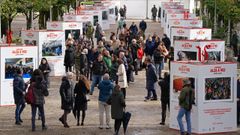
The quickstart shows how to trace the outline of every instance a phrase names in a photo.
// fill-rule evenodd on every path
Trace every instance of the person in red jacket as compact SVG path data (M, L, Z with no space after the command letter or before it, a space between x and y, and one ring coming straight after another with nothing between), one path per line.
M140 47L137 51L138 65L138 69L142 69L142 61L144 54L143 46L140 46Z

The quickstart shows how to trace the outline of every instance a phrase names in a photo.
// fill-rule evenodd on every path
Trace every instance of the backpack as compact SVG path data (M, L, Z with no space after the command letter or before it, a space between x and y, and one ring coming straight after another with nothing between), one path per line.
M33 91L33 87L31 84L28 88L28 90L25 96L25 101L26 99L27 104L34 104L35 102L35 100Z

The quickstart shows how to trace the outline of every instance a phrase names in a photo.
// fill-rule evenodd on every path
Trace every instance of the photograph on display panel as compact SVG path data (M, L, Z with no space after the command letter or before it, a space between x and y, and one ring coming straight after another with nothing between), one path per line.
M114 8L110 8L112 9L109 9L109 14L114 14Z
M231 82L231 77L222 77L220 78L205 78L205 100L206 102L215 101L231 101L232 99Z
M173 90L173 100L178 100L179 95L184 86L184 82L183 81L184 79L188 79L191 83L191 88L195 91L195 78L191 77L186 77L178 76L174 75L173 78L173 88L172 86ZM195 98L196 96L196 92L193 93L195 93ZM196 104L196 101L195 102Z
M70 33L73 38L75 40L79 39L80 35L80 30L78 29L74 29L76 30L65 30L65 42L68 38L68 36Z
M107 11L102 11L102 20L108 20L108 15Z
M17 73L16 73L18 69L22 69L23 71L23 78L30 78L33 71L34 66L33 59L34 58L6 58L5 61L5 79L13 79L14 77Z
M93 18L93 23L95 27L96 25L96 24L99 20L98 19L98 15L94 15Z
M197 59L197 52L183 51L178 51L177 54L177 61L188 61L192 60L196 61Z
M62 40L48 40L50 41L45 41L42 46L42 56L61 56L62 54L62 47L63 45Z
M211 51L207 52L208 54L208 60L220 61L221 59L221 51Z
M176 40L187 40L189 38L180 36L174 36L173 38L174 42Z
M24 40L24 44L27 45L36 46L37 44L36 40Z

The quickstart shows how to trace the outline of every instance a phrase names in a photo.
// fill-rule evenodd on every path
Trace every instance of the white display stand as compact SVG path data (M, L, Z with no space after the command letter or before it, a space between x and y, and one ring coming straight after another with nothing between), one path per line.
M196 14L187 13L183 13L179 14L180 13L174 14L175 13L171 14L166 14L165 20L162 22L160 23L163 23L163 28L167 28L168 27L167 24L169 24L169 20L174 19L198 19L200 18L196 17Z
M179 129L177 118L179 107L178 97L182 86L182 79L187 78L192 82L192 86L195 92L195 105L193 105L191 113L191 118L192 132L199 134L207 134L227 132L232 132L237 130L236 115L236 102L237 98L236 97L237 91L236 87L237 77L237 63L211 63L213 64L195 63L173 62L171 64L171 68L170 79L171 77L170 86L170 128L175 129ZM186 130L186 122L184 117L183 122Z
M190 11L187 9L166 9L162 11L161 14L161 22L164 22L165 19L166 21L165 17L168 15L166 14L182 14ZM161 24L161 27L164 27L166 25L164 24L165 23Z
M186 39L193 40L211 40L212 34L212 30L208 28L200 28L184 27L175 27L171 28L171 35L170 39L173 47L175 43L173 42L178 38L186 40Z
M64 14L63 17L63 21L70 22L68 21L73 22L81 22L84 24L82 25L83 27L87 24L85 23L91 22L93 25L93 14L87 13L82 13L82 10L79 15L73 14Z
M202 28L203 26L203 21L198 19L170 19L169 21L168 19L168 23L167 25L166 23L167 27L165 27L164 31L170 38L171 34L171 28L174 27L191 27Z
M102 13L101 17L102 15L102 28L103 30L107 30L110 29L109 13L108 7L102 6L96 6L96 9L100 11L101 13L102 11L101 15Z
M83 34L83 30L82 32L83 27L81 22L63 22L57 21L53 21L51 22L47 22L47 30L57 30L64 31L65 33L65 39L66 41L70 32L73 36L73 37L75 40L79 38L79 36Z
M224 57L225 45L225 41L221 40L175 40L174 55L174 60L177 61L201 61L205 60L204 55L207 51L208 57L207 61L208 60L222 61L222 63L225 59Z
M98 10L94 9L96 10L83 10L80 12L87 14L92 14L92 18L93 22L92 24L95 26L96 26L96 22L98 22L102 27L103 22L102 21L102 12Z
M39 59L38 63L40 64L40 61L43 57L47 59L50 66L51 70L50 76L63 76L65 73L65 68L63 64L65 51L65 32L63 31L56 31L36 30L23 30L21 35L22 41L23 43L29 40L35 43L38 47L38 59Z
M101 1L104 5L104 6L108 7L109 13L109 23L112 24L116 24L116 20L114 19L116 19L115 12L115 6L118 6L116 5L118 4L113 1Z
M38 57L37 48L36 46L7 46L1 45L0 48L0 54L1 58L0 60L1 64L0 71L1 69L0 88L0 106L3 106L14 105L13 86L13 80L14 76L16 73L14 69L18 68L22 68L23 70L23 77L25 81L25 82L29 81L32 71L37 68L37 61Z

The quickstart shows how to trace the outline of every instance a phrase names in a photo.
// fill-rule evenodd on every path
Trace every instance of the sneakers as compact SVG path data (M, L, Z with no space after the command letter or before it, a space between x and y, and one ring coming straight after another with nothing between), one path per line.
M46 125L42 127L43 132L45 130L47 130L47 126Z
M81 126L84 126L84 123L81 123Z
M157 101L159 99L155 98L151 98L151 101Z
M165 125L165 123L163 122L161 122L160 125Z
M110 129L112 128L108 125L107 124L106 129Z
M103 126L101 125L100 124L99 129L103 129Z
M16 120L15 124L17 125L21 125L21 122L17 122Z
M20 117L19 122L22 123L23 123L22 119Z

